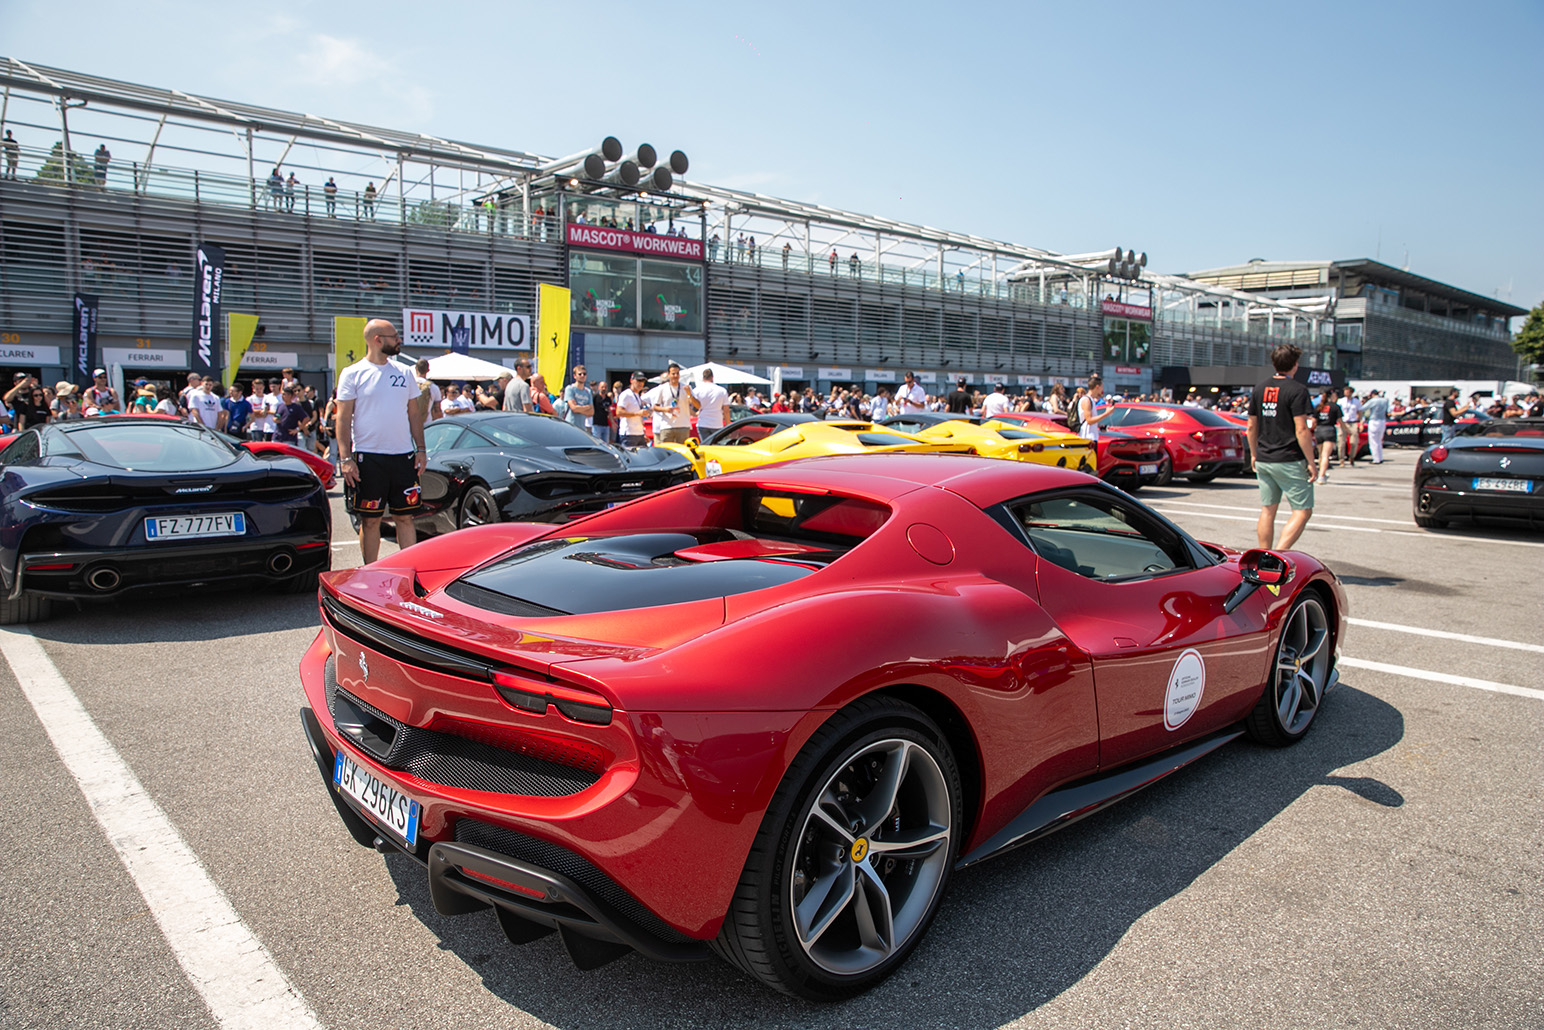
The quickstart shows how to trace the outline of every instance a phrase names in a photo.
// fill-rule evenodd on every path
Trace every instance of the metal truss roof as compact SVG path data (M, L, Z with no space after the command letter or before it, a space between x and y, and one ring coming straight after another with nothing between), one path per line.
M533 172L546 158L515 150L480 146L441 138L189 94L181 91L135 84L22 62L13 58L0 58L0 86L149 112L170 117L335 144L386 151L414 159L507 175Z

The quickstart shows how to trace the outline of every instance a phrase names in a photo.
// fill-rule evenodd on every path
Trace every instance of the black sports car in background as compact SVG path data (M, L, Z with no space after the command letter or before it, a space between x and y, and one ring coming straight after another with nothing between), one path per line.
M1443 527L1452 518L1491 517L1526 521L1530 526L1544 526L1544 418L1514 418L1473 424L1464 428L1446 445L1439 444L1426 450L1417 463L1413 486L1413 518L1420 527Z
M286 458L263 460L199 425L160 418L128 416L44 424L13 437L0 455L0 625L46 619L54 599L108 599L135 593L167 592L219 583L271 584L298 592L316 590L318 573L330 568L331 516L325 489L303 461Z
M481 412L436 420L424 429L429 461L420 481L425 512L416 517L417 528L426 533L447 532L463 527L502 521L562 522L695 478L690 462L677 452L650 446L631 451L600 442L582 430L552 416L509 412Z

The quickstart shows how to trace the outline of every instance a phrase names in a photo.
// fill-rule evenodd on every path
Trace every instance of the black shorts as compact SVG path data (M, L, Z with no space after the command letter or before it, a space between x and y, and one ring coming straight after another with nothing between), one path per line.
M353 456L359 473L358 484L346 490L347 510L363 518L379 518L389 510L393 515L415 514L421 510L421 492L415 465L415 454L373 454L356 452Z

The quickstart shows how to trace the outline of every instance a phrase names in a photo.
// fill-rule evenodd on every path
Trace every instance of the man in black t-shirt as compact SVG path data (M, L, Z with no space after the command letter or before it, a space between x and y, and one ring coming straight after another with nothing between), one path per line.
M1293 511L1275 547L1288 550L1301 534L1311 516L1314 501L1311 468L1313 457L1313 406L1307 388L1294 378L1301 352L1295 345L1281 344L1273 350L1271 358L1275 374L1256 386L1251 394L1247 432L1253 468L1256 474L1261 498L1261 511L1257 525L1258 547L1271 550L1275 518L1283 493Z
M1441 406L1441 420L1440 443L1444 445L1450 443L1456 433L1456 424L1458 416L1464 409L1460 407L1458 389L1452 389L1444 399Z
M966 388L966 379L962 377L957 380L956 390L949 394L946 400L948 413L968 414L970 410L972 397Z

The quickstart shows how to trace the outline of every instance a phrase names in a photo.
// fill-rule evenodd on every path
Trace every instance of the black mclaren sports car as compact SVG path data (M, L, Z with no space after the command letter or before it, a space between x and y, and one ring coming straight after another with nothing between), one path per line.
M695 477L688 459L673 451L650 446L631 451L600 442L582 430L552 416L519 413L481 412L437 420L424 429L429 461L420 481L425 512L417 517L417 529L430 534L499 521L563 522Z
M1419 526L1433 528L1445 526L1451 519L1480 517L1518 520L1535 527L1544 527L1544 418L1513 418L1472 424L1462 429L1448 444L1429 447L1418 460L1413 483L1413 518Z
M298 592L315 590L319 573L330 568L331 512L323 485L302 461L286 458L264 460L201 426L155 417L124 417L59 422L30 429L10 439L0 457L0 625L46 619L55 600L101 600L215 584L273 585Z

